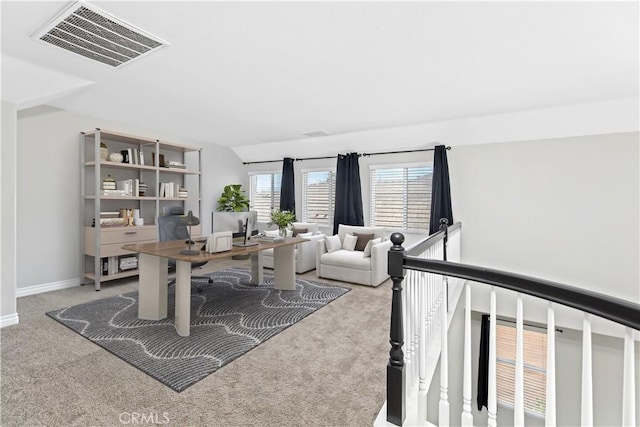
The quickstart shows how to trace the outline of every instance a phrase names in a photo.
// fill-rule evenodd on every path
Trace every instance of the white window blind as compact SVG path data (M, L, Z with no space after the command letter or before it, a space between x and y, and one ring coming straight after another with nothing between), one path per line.
M370 173L371 193L370 191L371 209L370 215L372 226L381 226L402 229L409 229L428 230L430 219L431 193L433 167L429 165L409 166L394 166L372 167Z
M534 328L530 329L525 327L523 344L524 366L524 405L525 411L541 415L545 415L546 389L546 370L547 338L545 329ZM516 333L515 324L498 322L496 326L496 357L497 363L496 370L497 396L498 402L510 406L514 406L515 386Z
M335 189L335 172L331 170L326 171L303 171L303 214L302 212L303 221L307 222L325 224L333 224Z
M257 220L260 222L269 222L271 210L279 209L280 200L281 173L261 173L250 175L250 201L251 209L257 211Z

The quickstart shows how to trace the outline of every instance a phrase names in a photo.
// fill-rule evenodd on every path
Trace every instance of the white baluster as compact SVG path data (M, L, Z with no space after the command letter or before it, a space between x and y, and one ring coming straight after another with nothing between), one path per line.
M522 296L518 292L517 297L516 332L517 332L516 341L516 355L515 378L514 415L514 426L524 426L524 364L523 343L524 339L523 320L523 313Z
M489 352L488 392L488 427L497 427L497 402L496 379L496 296L494 287L491 287L490 302L490 329Z
M440 321L441 325L441 339L440 388L439 415L439 426L449 426L449 413L448 390L448 316L447 309L446 286L446 278L442 276L442 282L440 311L441 315Z
M463 383L463 411L461 417L461 427L473 427L473 417L471 413L472 385L472 373L471 350L471 288L468 283L464 285L466 289L465 302L464 350Z
M419 351L419 381L418 404L418 423L426 423L427 419L427 395L426 370L426 340L427 336L424 321L426 309L426 283L421 283L419 291L419 317L421 326L420 328Z
M556 392L555 369L555 319L553 303L549 302L548 308L547 325L547 355L546 378L546 392L545 427L556 427Z
M581 425L584 427L589 427L593 425L593 408L592 385L592 357L591 334L591 315L585 312L583 323L582 373L582 389L581 412Z
M624 349L623 392L622 426L636 426L635 415L636 411L635 407L636 403L635 394L635 379L634 356L634 346L633 333L632 328L625 328Z

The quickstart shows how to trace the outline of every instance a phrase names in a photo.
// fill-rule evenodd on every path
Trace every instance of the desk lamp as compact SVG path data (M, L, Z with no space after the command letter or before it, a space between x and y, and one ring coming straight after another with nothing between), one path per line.
M191 238L191 226L201 224L198 218L193 216L191 209L186 216L182 218L182 222L189 227L189 234L188 239L189 249L180 250L180 254L189 255L197 255L201 252L198 250L191 250L193 242Z

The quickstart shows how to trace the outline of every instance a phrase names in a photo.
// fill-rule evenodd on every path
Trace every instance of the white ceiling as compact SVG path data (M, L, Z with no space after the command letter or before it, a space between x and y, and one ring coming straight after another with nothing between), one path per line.
M72 2L2 2L2 97L23 107L43 103L97 117L158 130L194 142L235 146L300 139L304 131L321 130L336 134L563 105L639 96L639 2L260 2L96 1L91 4L169 42L169 46L117 70L39 41L29 39L31 35Z

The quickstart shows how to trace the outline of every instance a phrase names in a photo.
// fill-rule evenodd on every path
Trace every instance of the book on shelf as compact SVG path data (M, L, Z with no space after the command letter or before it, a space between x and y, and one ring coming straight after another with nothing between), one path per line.
M172 198L178 197L179 193L180 185L175 182L161 182L159 185L159 197L163 197Z
M125 226L126 224L125 218L123 218L117 217L119 218L100 218L99 221L101 227L108 227L113 226L111 227L120 226ZM95 218L92 222L92 227L95 227Z
M177 161L168 161L165 165L169 168L175 168L186 169L186 165L184 163Z
M140 160L139 164L141 165L145 165L144 158L144 154L142 150L140 150L139 155L139 160Z
M100 217L101 219L106 218L118 218L120 217L120 213L118 211L114 211L112 212L100 212Z
M125 196L127 195L125 190L121 190L116 189L112 190L102 190L101 193L102 196Z

